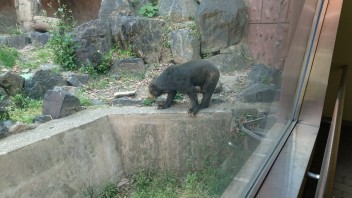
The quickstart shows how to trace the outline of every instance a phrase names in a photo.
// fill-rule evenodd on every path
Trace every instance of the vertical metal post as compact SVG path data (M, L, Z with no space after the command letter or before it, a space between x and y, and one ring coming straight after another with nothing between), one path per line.
M333 197L333 191L334 179L336 167L337 158L339 143L342 120L343 111L345 94L346 84L347 66L343 66L342 71L342 78L341 78L339 90L335 105L331 124L328 137L327 144L325 149L322 167L320 173L320 178L318 182L317 190L315 196L316 198L329 197L327 198Z

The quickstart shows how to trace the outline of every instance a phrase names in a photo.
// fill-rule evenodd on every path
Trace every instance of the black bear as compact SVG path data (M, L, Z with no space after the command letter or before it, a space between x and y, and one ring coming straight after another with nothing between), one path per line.
M168 94L164 105L159 105L159 109L169 108L175 97L178 92L188 95L191 101L191 107L187 112L192 115L196 115L200 109L208 107L212 95L218 82L220 74L218 69L212 64L204 60L193 60L183 64L175 65L169 67L164 70L158 77L154 78L149 86L149 93L155 97L159 96L164 93ZM199 105L197 95L196 86L199 86L203 95L201 103Z

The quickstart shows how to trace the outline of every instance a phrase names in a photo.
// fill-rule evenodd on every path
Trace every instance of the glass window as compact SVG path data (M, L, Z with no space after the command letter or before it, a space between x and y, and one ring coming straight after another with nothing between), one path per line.
M145 85L167 68L193 60L204 59L219 70L220 76L209 106L206 102L200 105L200 111L193 117L185 113L191 102L186 89L177 90L180 94L173 90L157 90L161 94L165 91L174 96L177 104L169 110L157 110L132 100L139 105L129 113L118 112L95 120L88 115L87 122L73 129L65 125L66 132L50 133L60 127L51 127L45 137L37 135L29 141L40 142L40 146L21 143L17 148L29 146L17 152L1 151L1 153L17 156L27 163L16 163L18 170L24 171L26 186L33 177L52 171L64 176L51 185L53 192L73 195L80 194L77 189L87 188L88 193L96 193L83 182L73 180L94 178L90 182L95 184L106 178L120 180L102 190L106 193L122 193L120 197L228 197L245 197L254 189L288 136L288 130L296 121L296 111L300 105L301 94L314 39L317 20L322 2L318 0L172 0L136 0L126 1L92 0L70 1L62 0L61 3L67 3L79 25L88 21L80 31L70 29L65 33L60 29L55 33L66 42L57 41L59 45L69 41L82 43L79 47L88 47L79 52L86 63L82 70L88 72L110 69L110 62L122 65L139 75L120 74L103 76L100 82L92 85L94 91L84 90L92 95L110 94L104 99L112 97L111 90L105 91L105 87L112 84L125 93L131 88L146 88L137 91L137 96L145 100L149 87ZM54 17L62 11L60 1L42 0L42 4L15 6L12 1L0 8L0 33L7 33L17 25L13 18L22 16L22 9L30 8L33 15L40 9L50 17ZM206 78L217 74L201 70L186 70L173 76L177 81L197 86L200 103L202 93L207 94L206 86L199 85L204 79L183 80L195 73ZM9 188L20 183L15 180L4 184ZM105 169L117 174L112 176L109 172L100 175L99 169ZM61 184L68 194L53 188ZM25 160L31 156L27 152L34 153L37 160ZM74 33L81 34L79 39L71 40ZM39 162L46 170L37 170ZM46 153L42 156L38 153L44 149ZM59 157L52 157L54 149ZM0 146L6 147L7 142L3 141ZM23 23L32 23L27 19L23 19ZM71 53L70 45L64 48ZM12 166L5 164L4 171ZM125 84L113 84L125 80ZM12 137L11 142L20 143ZM75 167L74 171L64 165ZM39 28L46 22L40 21Z

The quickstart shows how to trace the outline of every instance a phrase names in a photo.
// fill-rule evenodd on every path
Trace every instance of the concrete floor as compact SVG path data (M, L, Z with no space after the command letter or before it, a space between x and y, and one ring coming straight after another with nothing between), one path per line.
M340 144L338 157L336 171L334 186L334 194L335 198L348 198L352 197L352 127L343 127L341 134Z

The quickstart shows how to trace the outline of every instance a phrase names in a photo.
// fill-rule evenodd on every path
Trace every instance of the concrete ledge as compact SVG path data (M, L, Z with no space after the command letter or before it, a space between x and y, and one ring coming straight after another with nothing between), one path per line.
M82 197L83 193L87 187L101 187L109 182L117 182L126 174L132 173L136 168L172 169L181 171L192 168L200 168L204 159L211 158L214 166L218 165L227 151L225 147L226 139L230 136L232 115L230 111L211 108L202 110L196 117L190 117L186 112L187 108L172 108L165 110L157 110L153 108L123 107L81 111L71 116L56 120L40 125L37 129L19 134L0 140L0 197Z

